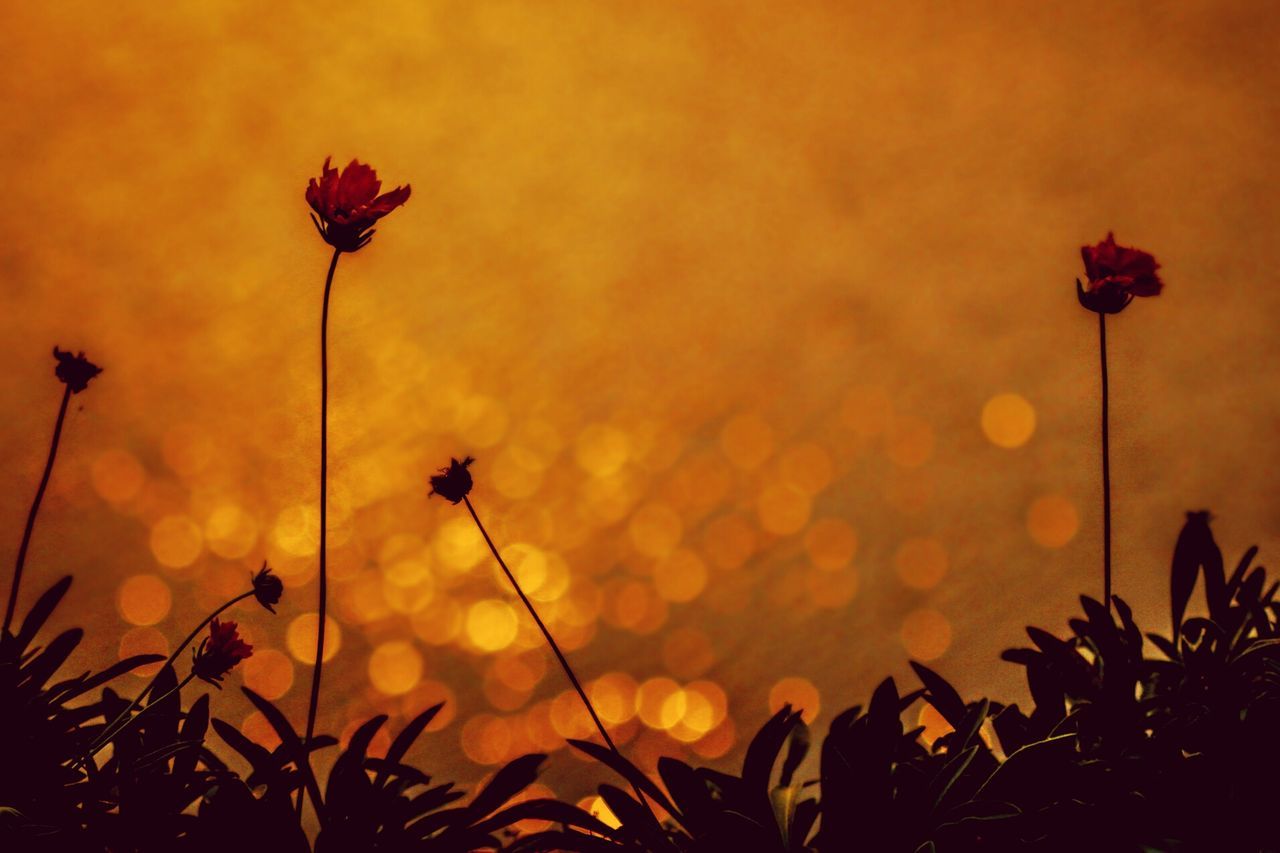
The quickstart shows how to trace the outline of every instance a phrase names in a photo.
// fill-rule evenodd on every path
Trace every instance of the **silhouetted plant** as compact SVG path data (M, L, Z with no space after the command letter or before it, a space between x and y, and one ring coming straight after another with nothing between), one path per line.
M27 553L41 503L49 482L55 461L66 413L71 395L83 391L94 377L101 373L102 369L86 359L83 352L76 355L62 351L55 345L53 354L58 363L55 369L55 375L65 386L55 423L52 439L44 470L28 515L17 557L4 618L0 634L6 634L10 631L16 608Z
M748 745L740 777L664 757L657 762L661 787L620 754L588 741L570 740L572 745L613 770L633 788L640 791L669 817L664 823L623 789L607 784L599 786L600 796L622 825L612 828L585 812L561 820L563 826L517 842L514 849L541 849L540 844L567 850L706 851L735 850L770 851L804 851L818 811L817 801L803 797L803 786L793 777L808 748L808 733L798 713L787 706L772 717ZM782 749L789 742L790 746L775 783L773 773Z
M1086 272L1087 286L1076 280L1078 300L1083 307L1097 314L1099 322L1101 381L1101 419L1104 538L1104 572L1103 601L1109 606L1112 596L1111 540L1111 500L1109 450L1109 398L1105 319L1108 314L1118 314L1136 297L1156 296L1162 291L1163 284L1156 273L1159 266L1152 255L1141 250L1117 245L1110 231L1105 240L1095 245L1082 247L1081 252Z
M1251 549L1228 578L1205 513L1191 513L1178 540L1170 578L1175 642L1156 634L1145 635L1160 655L1145 655L1144 638L1124 600L1113 598L1114 616L1099 601L1082 596L1084 618L1071 619L1067 640L1036 628L1026 629L1034 647L1006 651L1003 658L1024 667L1032 700L1030 713L986 699L967 702L941 675L918 663L911 664L924 688L901 696L891 678L878 685L868 705L838 713L823 740L818 784L793 780L807 742L806 730L789 708L776 714L753 740L738 777L661 758L657 771L665 790L629 762L592 743L573 742L650 797L669 817L659 823L621 789L602 784L599 794L622 825L614 829L580 811L561 827L517 842L516 849L543 843L570 850L950 851L987 850L1274 850L1270 811L1280 790L1274 769L1280 766L1280 633L1277 582L1267 583L1264 570L1250 567L1257 549ZM902 715L919 699L931 704L951 729L926 745L920 728L905 730ZM1182 620L1198 578L1203 577L1208 615ZM793 743L775 785L771 773L786 738Z
M275 705L247 688L241 688L279 735L282 744L270 751L245 737L234 727L215 718L214 730L253 767L250 775L243 781L225 771L200 813L231 833L250 821L273 838L288 839L297 831L297 821L288 804L295 788L304 787L321 824L314 851L437 851L449 853L502 846L497 835L518 821L532 817L550 819L572 815L570 808L551 800L534 799L508 807L509 800L533 783L545 755L525 755L504 766L466 805L453 805L467 796L450 782L433 784L432 777L402 762L406 754L443 705L432 706L411 720L393 740L384 758L368 755L369 745L388 717L379 714L358 728L333 766L323 795L310 770L310 753L337 743L332 737L320 736L309 741L303 756L303 741ZM257 787L265 790L260 799L249 795Z
M210 633L193 652L193 660L190 672L182 682L164 683L174 680L172 666L167 663L152 685L162 684L163 691L157 699L153 694L152 701L136 715L129 716L130 711L139 703L137 699L121 712L96 740L84 760L89 760L108 743L135 724L148 712L156 708L167 708L165 700L179 696L181 689L198 677L220 690L223 677L238 664L252 655L252 647L238 636L237 624L233 622L220 623L216 618L210 621Z
M72 767L88 747L96 732L90 721L103 716L108 699L93 701L88 694L130 670L162 659L161 655L132 655L97 673L86 673L59 681L52 680L82 639L84 632L77 628L63 631L42 647L35 638L71 585L70 576L58 581L34 603L16 634L0 633L0 807L6 814L0 825L0 839L28 845L29 849L66 849L84 831L86 815L97 799L83 772Z
M327 272L323 294L321 328L321 419L318 598L318 612L316 654L311 683L305 732L307 741L311 739L315 727L324 658L323 654L327 611L327 501L328 325L330 297L336 267L342 253L358 251L372 239L376 222L407 201L412 189L407 185L379 195L381 184L372 168L353 159L340 173L330 166L330 158L325 159L320 179L310 179L304 198L312 209L312 219L321 237L334 249ZM301 814L303 797L299 793L295 809Z
M468 467L476 461L469 455L462 460L452 457L450 465L439 470L437 474L430 477L431 491L428 496L438 494L453 504L464 503L495 559L547 642L588 713L607 748L620 759L623 757L612 739L564 654L506 563L477 514L469 498L473 485L473 479ZM635 792L644 810L653 814L640 788L634 787Z
M274 607L279 601L283 593L283 584L264 561L260 570L252 576L250 589L229 599L207 616L176 646L163 667L143 689L108 725L92 747L97 747L133 712L152 691L165 668L171 667L179 656L205 628L215 621L225 611L240 601L252 596L265 608L274 615Z

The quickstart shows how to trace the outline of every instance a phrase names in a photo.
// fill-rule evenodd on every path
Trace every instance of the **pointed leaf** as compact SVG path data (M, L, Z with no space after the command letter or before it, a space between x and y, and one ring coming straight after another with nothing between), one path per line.
M661 789L646 776L637 767L624 757L605 747L589 741L569 739L569 744L609 767L644 794L654 800L663 810L673 815L679 815L678 811Z
M926 699L953 728L959 728L966 711L966 706L959 694L946 680L933 670L915 661L911 661L910 665L927 690Z
M515 759L500 769L489 783L477 795L468 807L477 819L488 815L534 782L546 755L534 753L522 756Z
M71 576L65 576L59 580L44 593L39 598L27 614L16 637L18 652L18 656L26 649L68 590L72 582Z
M407 724L395 738L385 757L389 764L399 763L415 741L443 707L444 703L442 702L426 709ZM374 782L375 786L381 787L386 780L385 774L379 773Z

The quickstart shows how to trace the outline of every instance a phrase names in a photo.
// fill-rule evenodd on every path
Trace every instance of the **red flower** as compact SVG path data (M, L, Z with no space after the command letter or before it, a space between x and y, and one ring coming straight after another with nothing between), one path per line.
M237 623L230 621L223 623L216 618L211 621L209 637L203 639L198 649L193 652L193 674L220 689L222 678L241 661L252 656L252 647L238 636Z
M430 482L432 489L429 496L438 494L456 505L468 495L473 485L473 479L467 468L475 461L472 457L468 456L461 460L452 457L450 466L440 469L439 473L430 477Z
M1109 232L1105 240L1093 246L1082 246L1081 252L1088 280L1087 288L1077 281L1079 302L1087 309L1100 313L1118 313L1135 297L1155 296L1161 292L1163 285L1156 272L1160 265L1151 254L1142 250L1116 245L1113 234Z
M330 158L326 158L320 179L310 179L305 195L306 200L314 211L312 218L323 239L340 251L353 252L364 246L373 236L372 226L381 218L404 203L410 195L411 187L406 185L379 195L381 184L374 169L353 159L340 173L330 166Z

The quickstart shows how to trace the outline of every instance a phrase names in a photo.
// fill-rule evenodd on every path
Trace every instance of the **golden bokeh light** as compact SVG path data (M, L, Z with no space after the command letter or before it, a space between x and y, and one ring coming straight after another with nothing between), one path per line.
M774 431L765 420L757 414L745 413L736 416L726 423L721 431L720 440L723 451L730 462L736 467L749 470L757 468L772 455L774 448Z
M920 608L905 615L899 635L906 652L912 659L923 662L935 660L945 654L951 644L952 632L950 621L940 612L931 608Z
M1008 392L995 395L984 404L981 415L981 426L986 437L997 446L1010 449L1021 447L1029 441L1035 431L1036 421L1035 408L1020 394Z
M949 565L949 558L945 547L934 538L914 538L901 543L894 556L894 566L899 578L906 586L920 590L928 590L937 585L946 575Z
M599 715L608 724L619 725L627 722L637 715L636 700L638 685L633 677L623 672L612 672L600 677L591 683L588 694Z
M680 543L683 533L683 524L679 514L663 503L650 502L639 507L631 515L629 523L629 531L632 543L638 552L647 556L661 559L669 555Z
M94 461L91 470L91 481L96 492L105 500L114 504L119 504L129 501L138 495L146 481L146 472L135 456L123 449L105 451Z
M789 676L776 681L770 689L768 699L769 713L775 713L788 704L795 710L803 711L803 720L807 723L812 723L821 712L821 701L819 692L809 679L798 676Z
M423 672L423 656L410 642L394 640L382 643L375 648L370 656L367 668L370 682L378 691L387 695L398 696L407 693L420 682Z
M704 561L693 550L681 549L655 564L653 571L653 580L658 593L666 600L672 602L688 602L696 599L706 586L708 579L708 570Z
M667 703L674 696L683 695L679 684L672 679L665 677L655 677L646 680L640 684L637 690L635 700L636 711L641 721L647 726L653 729L661 729L667 726L668 712ZM676 699L677 704L682 700Z
M203 535L200 527L186 515L167 515L155 523L151 530L150 545L153 556L159 564L167 568L180 569L191 565L200 555L203 549Z
M795 486L784 484L767 484L761 491L757 499L756 508L761 528L775 535L784 536L795 534L804 528L809 520L811 509L811 502L809 494Z
M834 476L834 464L829 452L817 443L811 442L803 442L786 448L780 456L778 466L781 479L786 483L811 496L818 494L830 485Z
M433 542L433 553L443 569L458 572L467 570L477 565L488 553L482 537L468 518L457 517L446 521L439 527Z
M627 434L615 426L597 423L586 425L579 434L575 446L575 458L583 470L597 478L606 478L619 472L630 456L631 444Z
M578 807L612 829L616 829L621 826L621 822L609 807L603 798L597 794L581 799L577 804Z
M516 611L507 602L494 599L485 599L472 604L467 611L465 626L466 634L471 643L481 650L487 652L495 652L506 648L514 642L517 636L518 624Z
M723 757L733 748L736 742L736 727L731 717L726 717L716 728L691 744L692 751L703 759L713 760Z
M273 530L273 538L276 545L289 554L301 557L313 555L319 550L319 513L315 506L308 504L299 504L284 509L278 514Z
M149 574L131 576L121 583L117 595L117 606L122 617L131 624L142 626L153 625L163 620L169 613L172 602L170 587L161 577Z
M289 692L294 680L294 664L287 655L275 649L255 647L252 656L243 662L242 675L244 685L270 700L277 700Z
M313 612L300 614L290 622L286 632L286 645L290 654L298 661L304 664L311 665L315 664L317 636L319 621L318 614ZM325 662L332 660L342 645L342 631L337 621L327 614L325 624L325 638L323 656Z
M844 520L833 518L823 518L815 521L808 527L804 539L805 549L812 564L818 568L828 570L842 569L852 561L857 551L858 539L852 527Z
M1026 528L1032 539L1038 544L1047 548L1058 549L1069 543L1079 529L1079 516L1073 503L1061 494L1050 494L1036 498L1028 507L1026 519Z
M210 551L219 556L228 559L237 559L245 556L254 548L258 537L258 526L254 516L237 504L225 503L220 505L210 513L204 527L204 538Z

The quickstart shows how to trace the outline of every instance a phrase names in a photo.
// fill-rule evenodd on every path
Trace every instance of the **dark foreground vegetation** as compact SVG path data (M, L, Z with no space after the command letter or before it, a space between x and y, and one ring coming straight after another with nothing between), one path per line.
M841 712L817 738L790 708L777 713L755 736L736 775L664 759L654 780L599 743L574 742L600 762L602 796L622 824L613 829L572 805L549 800L510 801L533 781L545 756L531 755L512 761L481 790L468 794L402 762L437 707L401 728L383 759L365 752L385 717L374 717L351 738L323 784L311 775L311 753L338 747L333 736L304 739L268 700L243 689L280 735L281 745L268 751L211 714L209 694L186 701L173 668L166 667L133 723L110 736L110 758L80 763L107 726L130 704L111 686L118 676L156 657L127 659L97 674L59 672L83 635L78 628L48 637L41 630L71 583L66 577L42 595L0 647L0 850L109 851L465 851L474 849L632 851L1275 850L1274 809L1280 789L1280 607L1252 548L1227 572L1204 513L1190 513L1176 545L1171 571L1171 636L1143 633L1120 598L1109 608L1086 596L1065 637L1029 627L1030 647L1005 651L1004 659L1025 669L1031 707L962 697L942 676L917 663L918 686L881 682L866 704ZM953 729L928 745L902 719L915 719L918 701L930 703ZM322 827L312 842L301 829L291 797L302 789ZM797 770L810 747L820 750L818 778L801 778ZM548 830L519 833L513 827L526 817L550 822ZM252 769L241 776L224 759L233 754ZM1185 617L1192 598L1201 616Z

